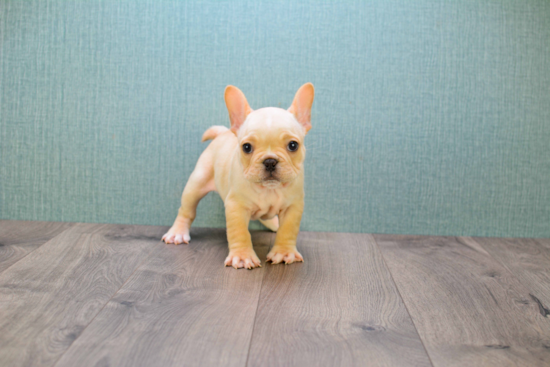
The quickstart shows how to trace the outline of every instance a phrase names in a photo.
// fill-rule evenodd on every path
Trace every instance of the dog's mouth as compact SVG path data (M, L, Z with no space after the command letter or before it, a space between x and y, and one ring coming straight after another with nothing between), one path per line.
M278 180L273 178L271 179L265 179L261 182L262 186L266 187L267 188L273 188L277 187L282 183Z
M279 180L278 175L275 174L275 171L270 171L272 172L266 172L265 176L263 177L262 181L276 180L277 181Z
M269 172L269 174L264 177L261 182L262 186L267 187L275 187L281 184L279 178L273 175L273 172Z

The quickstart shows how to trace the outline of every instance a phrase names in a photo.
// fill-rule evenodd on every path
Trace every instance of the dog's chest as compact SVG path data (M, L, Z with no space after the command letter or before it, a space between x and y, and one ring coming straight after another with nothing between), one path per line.
M265 220L270 219L276 216L281 210L285 209L287 205L287 201L282 191L276 189L272 190L266 189L258 193L254 200L255 204L253 208L252 213L251 219L254 220L262 219Z

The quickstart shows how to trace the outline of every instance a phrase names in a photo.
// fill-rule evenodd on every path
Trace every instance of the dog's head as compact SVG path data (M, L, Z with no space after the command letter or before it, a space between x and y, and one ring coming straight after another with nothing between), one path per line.
M231 129L237 136L239 143L240 157L245 177L250 181L271 188L283 186L292 181L298 176L302 168L305 157L304 137L311 128L310 118L312 105L314 97L314 86L310 83L305 83L297 92L291 106L288 110L272 107L263 108L253 111L250 107L243 93L237 88L233 86L228 86L225 91L225 99L231 123Z

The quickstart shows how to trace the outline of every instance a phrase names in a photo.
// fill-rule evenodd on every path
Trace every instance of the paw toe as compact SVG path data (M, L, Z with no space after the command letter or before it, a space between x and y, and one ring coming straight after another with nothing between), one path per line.
M174 243L174 235L168 233L163 236L162 241L163 239L165 243L170 244Z
M272 258L272 262L273 264L277 264L281 263L284 257L284 255L280 253L276 253Z
M251 259L245 259L244 263L244 267L246 267L248 269L252 269L256 266L258 265L254 264L253 260Z
M299 261L303 262L303 258L301 254L295 250L276 249L275 251L271 251L267 256L267 260L272 262L272 264L279 264L283 262L286 264L290 264Z
M260 261L254 253L251 254L247 253L230 253L228 257L224 261L225 266L231 266L237 269L243 268L252 269L256 267L261 267Z
M291 253L284 256L284 260L285 264L289 264L293 262L294 262L295 258L295 257L294 253Z
M162 238L163 241L167 244L173 244L178 245L182 243L188 244L190 240L190 236L188 234L182 233L173 233L167 232Z

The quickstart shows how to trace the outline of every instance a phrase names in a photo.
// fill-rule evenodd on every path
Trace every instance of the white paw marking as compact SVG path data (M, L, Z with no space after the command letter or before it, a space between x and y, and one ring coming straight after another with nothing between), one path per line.
M229 255L224 262L225 266L231 266L237 269L241 268L252 269L256 267L261 267L261 263L255 252L251 249L252 250L236 251L231 251Z
M162 238L163 241L168 244L173 244L178 245L182 243L189 244L191 237L186 233L171 233L169 230Z
M297 261L302 262L304 261L302 255L295 249L280 249L274 248L268 253L267 257L267 261L271 261L273 265L274 264L278 264L283 262L283 260L285 264L290 264Z

